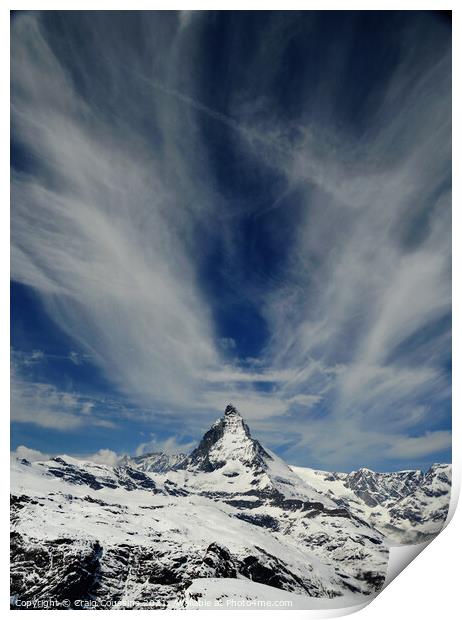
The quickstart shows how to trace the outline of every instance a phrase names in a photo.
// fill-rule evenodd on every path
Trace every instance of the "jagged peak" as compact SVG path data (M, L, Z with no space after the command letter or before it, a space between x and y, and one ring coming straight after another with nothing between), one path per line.
M233 404L229 403L226 407L223 415L214 422L210 429L210 431L214 430L221 434L233 433L242 434L253 441L250 433L250 429L241 414Z
M223 416L217 420L205 434L196 449L192 451L188 458L180 467L186 468L191 467L205 471L211 471L221 467L230 460L239 460L244 464L264 467L262 457L272 458L250 434L250 430L237 408L230 402L226 407Z
M241 417L242 417L240 413L235 406L231 403L229 403L226 407L224 413L225 416L234 415Z
M444 474L451 473L452 468L451 464L439 463L433 463L424 474L424 478L430 478L435 475Z

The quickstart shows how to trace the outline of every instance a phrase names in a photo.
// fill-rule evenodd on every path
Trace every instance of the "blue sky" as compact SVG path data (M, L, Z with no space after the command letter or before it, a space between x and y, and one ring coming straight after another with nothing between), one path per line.
M68 453L112 462L119 453L190 450L230 401L237 405L257 437L293 464L344 471L363 466L384 470L429 466L433 461L450 461L451 397L451 27L444 14L426 12L165 12L18 12L12 17L12 408L12 450L21 445L47 454Z

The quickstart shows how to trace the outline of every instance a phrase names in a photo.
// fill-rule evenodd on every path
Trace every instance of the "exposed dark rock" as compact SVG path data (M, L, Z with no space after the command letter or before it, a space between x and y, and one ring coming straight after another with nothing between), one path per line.
M250 512L246 513L237 513L236 518L246 521L255 525L269 529L273 531L278 531L280 528L280 524L278 520L273 517L269 515L260 514L256 514Z

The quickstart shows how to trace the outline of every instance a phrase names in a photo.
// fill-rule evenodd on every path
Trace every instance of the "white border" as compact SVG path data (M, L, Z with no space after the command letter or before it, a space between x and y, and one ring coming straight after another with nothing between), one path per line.
M6 413L9 409L9 288L9 10L143 10L193 9L278 10L381 10L453 10L453 76L460 77L462 52L459 11L454 9L455 2L404 1L372 2L363 1L348 2L252 2L248 0L201 2L184 1L180 3L139 0L133 0L129 3L113 0L48 1L38 2L34 0L19 1L6 3L0 14L0 40L4 50L0 57L3 89L0 100L3 143L1 166L3 199L0 214L1 298L0 315L2 329L0 333L1 394L3 401L2 414L1 453L5 461L2 471L9 472L9 420ZM391 614L423 620L427 619L456 617L460 584L460 535L462 518L460 509L450 524L440 535L411 565L368 606L359 613L361 618L388 619ZM453 347L454 378L462 378L460 359L461 337L460 317L462 308L459 276L461 264L461 217L460 208L453 209ZM461 430L459 410L461 406L461 380L455 379L453 383L453 451L454 479L451 512L454 512L460 487L461 457ZM7 478L4 474L1 498L5 506L2 516L3 529L0 584L2 608L9 613L9 585L8 572L9 543L6 533L9 528ZM264 611L265 616L299 618L315 617L316 611ZM460 128L459 118L453 113L454 160L459 166ZM212 618L208 611L158 611L155 615L168 613L170 617L184 618L193 612L195 618ZM453 110L461 110L460 81L453 82ZM460 205L460 184L457 173L453 180L453 205ZM251 617L260 611L230 611L226 618ZM92 614L116 614L121 612L92 611ZM53 611L57 615L67 612Z

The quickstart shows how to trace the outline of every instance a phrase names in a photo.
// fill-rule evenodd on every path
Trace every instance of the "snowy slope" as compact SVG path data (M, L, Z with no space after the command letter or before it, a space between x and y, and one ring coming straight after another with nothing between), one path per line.
M122 609L143 608L188 608L204 596L222 600L232 594L240 600L256 600L263 595L287 597L306 608L319 608L320 600L342 599L346 604L379 591L385 578L389 543L409 537L434 535L444 520L450 485L450 466L435 466L425 476L416 471L382 475L366 470L343 474L291 467L252 437L249 428L235 408L230 404L189 456L175 459L156 454L124 459L115 468L65 456L33 463L21 458L12 462L12 559L12 600L39 600L53 598L62 601L84 600L101 609L109 604Z
M12 502L13 544L12 570L14 594L36 598L55 595L70 599L97 596L112 600L122 595L143 602L156 598L165 607L184 607L183 593L191 579L201 577L233 577L240 575L292 592L317 597L331 597L354 591L370 593L381 583L386 567L387 552L380 542L370 543L368 528L344 518L331 517L323 524L318 515L310 516L298 509L282 524L287 531L281 532L245 520L252 512L199 495L170 495L168 488L112 487L110 474L103 465L94 482L95 468L79 467L63 459L61 463L14 463L12 474ZM300 545L299 530L317 535L323 531L323 540ZM349 564L339 561L345 545L352 536L348 552ZM55 475L60 464L64 475ZM324 538L330 541L331 550L326 548ZM292 519L295 525L290 532L288 526ZM69 584L69 569L73 578ZM102 481L110 483L97 487ZM90 573L95 578L88 582Z
M12 469L12 595L21 599L55 597L72 600L116 601L121 608L145 607L155 600L154 608L182 608L188 605L186 591L196 579L243 579L314 599L373 594L380 587L386 574L387 551L378 532L306 484L281 460L254 440L238 412L232 407L210 430L186 462L165 473L147 472L127 466L108 467L63 456L44 462L14 461Z
M319 598L310 598L306 596L285 591L266 585L254 582L244 578L200 578L194 580L185 592L186 608L191 609L210 610L215 611L223 609L234 610L238 609L259 610L277 610L286 609L290 610L313 609L335 609L345 607L351 607L367 603L370 599L366 596L362 597L358 595L347 595L333 599Z

